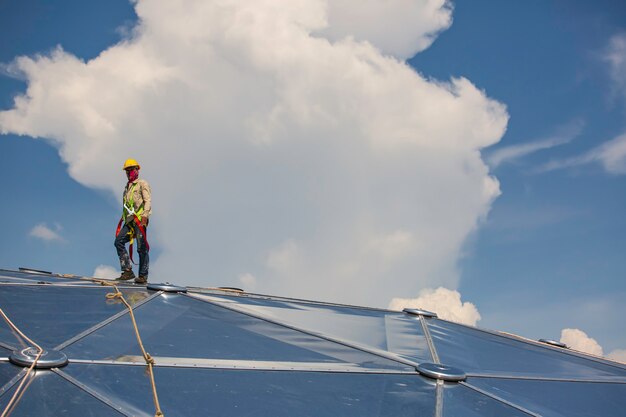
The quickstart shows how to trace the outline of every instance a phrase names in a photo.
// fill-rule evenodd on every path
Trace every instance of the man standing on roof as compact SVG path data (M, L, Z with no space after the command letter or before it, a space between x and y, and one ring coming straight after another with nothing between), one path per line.
M114 244L119 258L122 272L118 280L129 280L135 278L135 283L142 284L147 283L149 267L149 245L147 239L146 231L151 213L151 190L147 181L138 178L140 166L135 159L127 159L124 164L123 169L126 173L128 181L123 193L123 200L122 217L118 225ZM132 269L132 248L135 238L137 242L137 251L139 255L139 275L136 279ZM130 256L124 245L130 241Z

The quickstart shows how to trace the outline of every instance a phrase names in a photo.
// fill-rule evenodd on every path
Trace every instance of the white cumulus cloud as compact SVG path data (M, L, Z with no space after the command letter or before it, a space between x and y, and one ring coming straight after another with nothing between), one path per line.
M586 353L598 356L604 356L609 359L619 362L626 363L626 349L616 349L605 355L603 347L593 338L587 335L583 330L567 328L562 330L560 341L575 350Z
M626 364L626 349L616 349L608 354L607 357L608 358L618 362L621 362Z
M374 2L311 0L278 1L138 0L135 5L139 20L130 37L86 62L58 48L48 55L18 58L9 66L27 80L27 91L15 98L14 108L0 112L0 132L44 138L57 148L72 177L86 186L107 189L118 196L125 180L119 166L128 156L138 159L153 190L151 245L160 249L160 256L151 260L151 277L176 277L176 283L201 286L232 285L244 271L255 277L257 290L279 294L384 306L395 295L441 285L454 288L458 281L457 263L465 238L475 229L499 193L498 183L481 158L480 150L501 140L508 120L506 109L464 78L436 81L426 78L398 58L427 47L435 35L450 24L451 7L445 1L413 0L385 2L384 21L373 19L380 9ZM345 9L359 10L365 7L348 22Z
M252 274L248 273L244 273L244 274L239 275L239 281L243 287L245 291L251 292L255 290L257 286L257 279Z
M427 289L421 290L417 298L412 299L394 298L389 305L389 309L396 310L401 310L405 308L419 308L437 313L438 317L443 319L474 326L481 318L480 314L473 303L461 301L461 294L457 291L441 287L435 289Z
M119 277L120 273L119 269L109 265L98 265L95 269L92 276L95 278L109 279L113 279Z
M62 227L59 223L54 223L53 227L49 227L46 223L40 223L35 226L30 230L29 235L47 242L54 242L52 241L61 242L65 241L61 235Z
M561 335L560 342L575 350L599 356L603 356L603 349L596 340L588 336L583 330L567 328L561 331Z
M357 2L353 0L332 0L327 3L328 18L328 25L318 32L332 40L338 40L349 37L370 42L384 53L390 54L400 58L408 58L429 47L439 33L449 27L452 22L452 4L446 0L420 0L416 1L398 0L361 0Z

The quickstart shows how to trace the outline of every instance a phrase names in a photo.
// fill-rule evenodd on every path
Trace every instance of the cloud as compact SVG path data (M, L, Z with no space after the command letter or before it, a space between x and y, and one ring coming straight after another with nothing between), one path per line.
M47 226L46 223L40 223L32 228L29 235L47 242L63 242L65 241L60 234L62 227L58 222L53 225L54 229Z
M409 58L430 46L440 32L448 28L452 22L452 4L446 0L424 0L418 1L392 0L382 2L378 0L360 0L355 8L355 0L332 0L327 3L328 11L328 26L318 32L329 39L335 41L349 37L370 42L384 53L393 55L399 58Z
M569 158L557 160L553 160L547 163L538 169L538 172L544 172L580 166L597 163L601 164L608 173L616 175L626 174L626 133L615 138L600 145L581 155Z
M461 293L442 287L435 289L427 289L421 290L418 297L413 299L394 298L389 305L389 309L396 310L401 310L405 308L420 308L437 313L439 318L473 326L482 318L475 305L469 302L461 302Z
M27 79L27 92L15 98L14 108L0 112L0 132L44 138L57 148L72 177L85 186L109 190L117 196L125 183L119 167L127 157L137 158L154 192L150 243L161 254L151 262L151 276L176 277L177 283L202 286L231 285L243 274L254 275L259 292L372 305L386 305L393 296L441 285L454 289L458 280L457 263L465 240L487 214L500 189L481 158L480 150L501 140L509 118L503 105L489 98L464 77L439 82L424 77L389 52L402 56L422 48L449 23L450 8L446 2L421 0L386 2L388 21L375 23L382 28L406 28L385 33L368 28L375 9L368 1L353 26L341 14L347 5L358 11L363 4L354 0L335 4L324 0L271 1L141 0L134 3L139 20L130 37L86 62L59 49L46 56L18 57L11 65ZM405 16L417 16L425 25L405 25Z
M593 157L600 161L607 172L614 174L626 174L626 132L614 139L603 144L592 153Z
M568 328L562 330L560 341L572 349L582 352L598 356L605 356L602 346L594 339L590 337L582 330ZM619 362L626 363L626 349L615 349L606 355L606 358Z
M626 365L626 349L616 349L607 355L607 358L611 359L615 361L625 363Z
M120 272L118 268L113 267L109 265L98 265L95 269L92 276L95 278L112 279L116 278L120 276Z
M626 33L621 33L611 38L608 47L604 56L604 60L608 63L610 76L613 82L614 92L617 95L623 95L626 99Z
M239 281L243 287L245 291L251 292L255 290L257 285L257 279L252 274L248 273L244 273L239 276Z
M561 332L561 336L560 341L572 349L598 356L602 356L604 351L595 339L591 338L584 332L578 329L565 328Z
M562 126L561 125L553 135L542 139L515 145L500 148L488 154L487 161L491 168L495 169L502 164L516 161L535 152L551 148L568 143L578 136L582 131L584 124L582 121L578 120Z
M552 160L537 169L536 172L545 172L593 164L600 164L609 174L618 175L626 174L626 132L621 134L582 154L567 158L563 158ZM603 57L608 66L608 71L612 81L613 95L626 100L626 33L622 33L612 37L606 50Z

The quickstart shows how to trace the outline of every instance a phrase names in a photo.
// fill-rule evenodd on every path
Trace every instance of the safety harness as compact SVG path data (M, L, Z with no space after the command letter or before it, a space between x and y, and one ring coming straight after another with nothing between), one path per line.
M146 246L146 250L149 251L150 249L145 228L141 224L141 218L144 208L143 202L136 212L134 206L134 190L138 183L139 182L135 182L130 189L130 193L128 190L128 184L123 199L123 209L122 216L117 226L116 233L116 238L119 234L123 223L125 223L127 218L131 215L131 220L144 237L144 241ZM130 237L130 242L129 249L130 259L133 264L136 264L133 259L133 245L135 237L135 229L130 226L128 234ZM127 199L127 195L131 196Z

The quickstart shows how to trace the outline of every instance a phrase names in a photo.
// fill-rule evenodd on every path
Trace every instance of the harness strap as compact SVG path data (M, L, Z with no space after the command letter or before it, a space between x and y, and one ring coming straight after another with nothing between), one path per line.
M142 226L140 221L137 215L133 212L133 221L138 229L144 237L144 241L146 246L146 250L149 251L150 249L145 228ZM133 245L135 237L135 231L133 228L129 228L130 241L129 248L129 256L132 263L136 265L136 263L133 258ZM122 227L122 223L125 222L123 216L118 223L116 230L116 237L118 236Z

